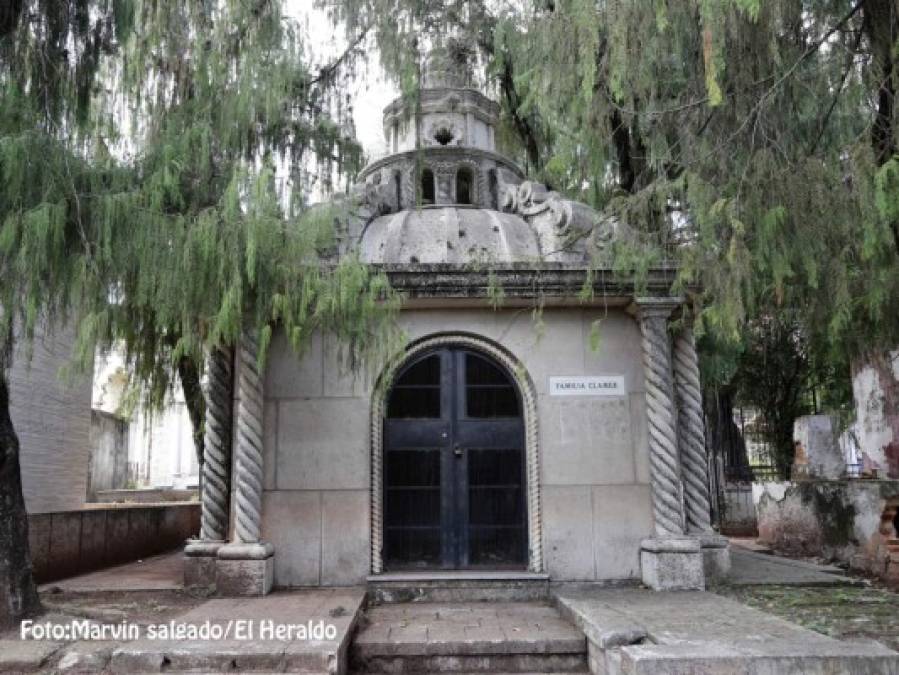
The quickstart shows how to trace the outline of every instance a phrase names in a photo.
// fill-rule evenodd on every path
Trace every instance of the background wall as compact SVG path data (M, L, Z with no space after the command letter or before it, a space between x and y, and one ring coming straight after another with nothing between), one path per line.
M91 376L80 377L70 382L60 380L60 370L69 363L74 336L73 330L65 329L50 335L38 330L30 361L23 344L16 349L9 375L12 420L19 439L22 480L27 512L33 513L80 509L86 500L90 443L91 413Z
M624 312L583 309L545 309L538 329L529 310L434 309L405 311L400 319L412 339L440 332L470 332L501 344L523 363L537 391L544 530L544 555L548 572L556 580L582 580L639 577L639 541L651 533L648 456L640 336L636 322ZM264 538L275 546L275 585L337 585L361 582L369 571L370 431L370 384L342 369L330 339L316 336L301 359L294 356L282 336L273 338L265 378L265 425ZM562 375L624 375L627 395L620 397L549 397L548 377ZM592 324L599 319L597 350L590 349Z
M144 558L183 546L186 539L197 535L200 524L200 504L195 502L147 505L118 504L67 512L45 513L29 515L29 539L35 578L38 584Z

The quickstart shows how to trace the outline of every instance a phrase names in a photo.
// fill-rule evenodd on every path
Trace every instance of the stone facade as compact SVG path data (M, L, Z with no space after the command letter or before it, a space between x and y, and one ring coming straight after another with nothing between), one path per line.
M554 579L581 580L639 578L639 541L652 533L644 393L637 324L624 312L574 309L545 309L541 335L529 312L434 308L402 312L401 321L412 341L438 333L473 334L505 347L521 364L536 390L540 449L539 485L543 512L543 553L546 570ZM339 585L361 582L370 571L371 458L369 424L372 384L343 372L327 338L314 337L306 355L298 360L281 335L273 338L265 381L266 428L263 538L275 545L275 585ZM624 375L626 396L605 399L549 396L550 375L599 375L611 373ZM588 346L591 324L602 316L600 346L595 352Z

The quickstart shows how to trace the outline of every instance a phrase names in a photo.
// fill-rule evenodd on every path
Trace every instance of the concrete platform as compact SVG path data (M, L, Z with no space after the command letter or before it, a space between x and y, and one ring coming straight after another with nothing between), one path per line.
M26 673L42 671L46 669L54 655L58 653L62 647L62 643L49 641L24 641L8 639L0 641L0 673Z
M421 672L517 672L586 672L586 642L582 632L561 618L557 610L546 603L528 602L491 602L487 603L424 603L383 605L367 609L364 626L354 641L351 651L351 667L354 672L416 673Z
M734 546L731 550L731 570L725 583L736 585L790 585L815 586L863 585L863 582L845 575L842 569L833 566L823 565L757 552Z
M65 643L11 638L0 640L0 672L111 672L293 672L338 674L347 672L348 648L364 603L364 590L360 588L278 591L263 598L211 599L178 616L140 624L140 634L130 641L85 641L81 635ZM207 629L218 626L222 632L216 639L162 634L161 630ZM70 626L82 617L50 614L40 617L39 622ZM333 635L316 636L313 632L319 623L334 625ZM154 640L149 633L151 626L156 635ZM88 622L95 625L118 622Z
M663 593L639 589L606 589L583 586L556 589L556 600L562 613L584 631L588 640L591 672L606 675L641 675L702 673L706 675L797 673L812 675L852 674L899 675L899 654L873 642L843 642L806 629L713 593L692 591Z
M110 669L115 672L203 671L242 671L345 673L348 647L364 601L364 591L360 589L308 590L277 592L262 598L212 599L179 618L178 623L200 626L210 623L221 627L227 631L223 640L139 640L122 645L113 651L110 660ZM302 639L273 634L282 627L310 627L321 621L334 625L336 629L333 639ZM253 632L238 634L237 630Z
M41 585L39 591L55 588L70 592L174 590L182 588L183 574L183 550L179 548L175 551L141 560Z

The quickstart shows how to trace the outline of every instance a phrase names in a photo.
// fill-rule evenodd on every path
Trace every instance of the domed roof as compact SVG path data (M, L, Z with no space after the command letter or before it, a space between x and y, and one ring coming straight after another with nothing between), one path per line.
M353 193L359 207L343 245L356 251L365 263L392 265L445 264L463 266L472 264L563 263L584 267L608 239L615 226L600 223L600 215L587 205L567 199L542 184L526 180L522 170L496 151L495 127L500 107L473 88L468 48L456 42L435 46L425 65L425 83L412 116L406 108L408 101L400 97L385 109L385 131L393 153L373 162L363 171Z
M394 264L425 263L457 263L534 262L542 259L539 236L529 223L516 214L458 205L409 209L375 218L367 225L362 233L359 249L362 261L372 263Z

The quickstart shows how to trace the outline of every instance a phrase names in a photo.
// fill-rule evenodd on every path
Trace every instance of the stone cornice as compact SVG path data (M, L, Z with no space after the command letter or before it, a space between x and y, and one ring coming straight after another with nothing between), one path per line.
M498 153L481 149L464 146L426 146L418 150L410 150L385 156L370 163L360 172L358 180L363 183L365 178L374 171L381 168L406 161L414 161L420 151L423 163L427 164L429 160L476 158L492 160L508 167L523 178L525 172L512 160Z
M444 112L454 112L438 107L441 102L449 96L456 95L461 99L460 104L454 111L464 113L471 112L485 121L495 122L500 112L500 106L495 102L474 88L462 88L442 87L433 89L425 89L420 92L420 100L423 113ZM408 119L412 117L406 115L406 103L402 97L397 97L383 109L383 117L385 128L395 119Z
M477 268L446 264L379 265L372 266L386 273L393 288L409 299L488 299L492 288L501 287L506 301L542 299L549 300L571 300L579 302L586 280L592 279L593 295L597 302L612 301L617 305L627 305L638 295L665 299L673 307L683 302L683 298L672 295L671 290L677 271L675 267L662 267L651 270L639 288L633 279L623 279L610 270L592 269L561 264L541 263L517 263L490 268Z

